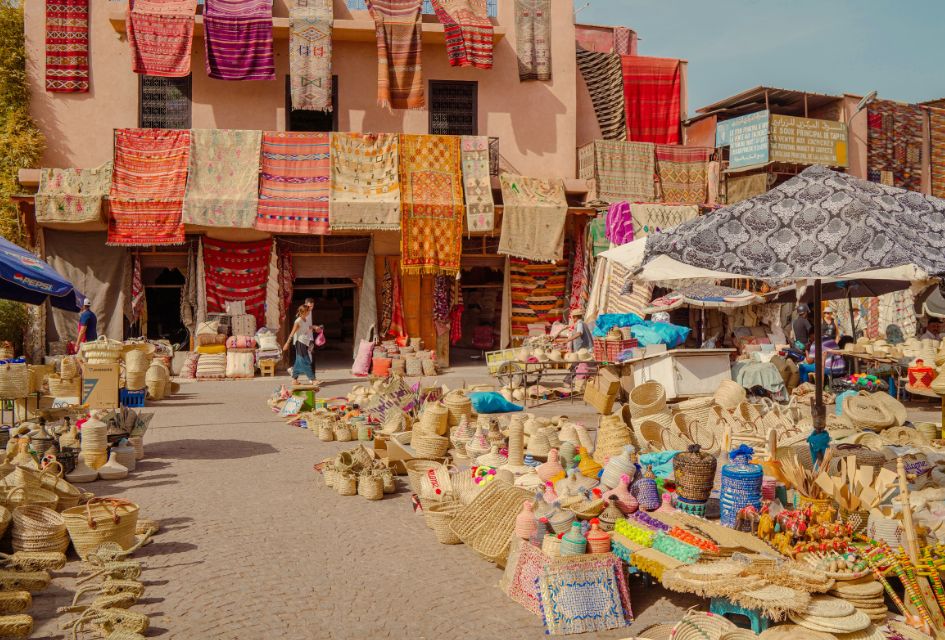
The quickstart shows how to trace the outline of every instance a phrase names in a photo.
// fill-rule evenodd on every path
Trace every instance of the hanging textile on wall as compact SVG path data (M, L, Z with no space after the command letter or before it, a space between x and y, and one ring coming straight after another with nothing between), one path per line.
M86 232L58 231L46 228L42 230L47 263L90 299L92 311L98 316L98 333L117 340L124 340L124 320L131 317L131 257L126 248L106 246L104 232ZM47 338L52 341L76 340L78 315L51 307L47 317Z
M567 260L552 264L533 262L516 258L510 258L508 267L509 271L511 298L511 319L512 335L519 336L528 335L528 324L542 324L549 325L562 319L566 304L566 283L568 275L568 267Z
M275 80L272 25L272 0L205 0L204 13L204 36L206 55L206 71L210 78L226 80Z
M520 81L534 80L543 81L551 80L552 75L551 64L551 0L514 0L513 8L515 23L516 49Z
M634 313L641 317L645 317L643 309L648 306L652 295L653 287L652 283L637 281L632 282L632 287L629 281L630 273L625 267L614 261L608 261L607 266L610 271L606 279L607 285L605 307L598 313L612 313L621 314Z
M89 0L46 0L45 11L46 20L45 55L45 83L46 91L67 93L76 92L88 92L89 88Z
M423 109L426 105L421 69L422 59L422 33L421 14L422 0L367 0L368 9L375 23L378 54L378 103L380 107L391 109Z
M577 52L577 65L587 86L601 133L602 138L606 140L627 140L627 134L622 72L620 57L614 54L593 52L578 47Z
M373 329L375 338L378 334L378 318L376 280L376 264L373 239L372 237L365 258L364 267L358 293L358 299L357 314L353 345L356 352L361 340L368 340Z
M442 275L438 275L434 277L433 298L433 320L437 335L442 335L450 331L451 327L451 315L453 286L456 281L454 277Z
M255 224L256 229L279 233L329 234L329 199L330 153L329 134L316 132L278 132L268 131L263 134L258 212Z
M728 175L725 177L726 193L726 203L729 205L735 204L744 200L766 192L768 183L768 173L759 173L750 175Z
M391 282L390 321L385 335L394 336L403 336L407 335L406 326L406 320L404 311L402 281L397 257L389 257L385 259L385 269L390 274Z
M556 262L562 260L567 209L563 180L525 177L505 173L500 176L501 187L504 203L501 234L498 253L540 262Z
M656 232L665 230L698 217L700 209L695 205L642 204L638 203L631 206L634 229L634 237L641 237Z
M931 143L931 157L930 161L931 169L931 194L936 197L945 198L945 110L929 108Z
M885 100L876 100L868 106L868 131L867 176L870 181L921 192L922 178L923 112L919 106L907 105Z
M295 0L296 6L290 9L289 16L290 24L289 51L290 84L292 108L319 111L332 111L332 76L331 72L332 48L333 0Z
M656 200L655 173L655 145L647 142L606 141L601 140L594 143L595 178L597 185L597 198L606 202L611 202L619 200L652 202Z
M131 298L131 307L132 311L130 319L132 325L140 321L141 327L140 335L147 335L147 329L146 305L145 290L142 278L140 257L136 255L131 257L132 263Z
M675 145L656 145L656 168L663 201L669 203L702 204L707 201L708 162L714 150L706 147L686 147Z
M462 250L463 208L462 181L459 138L451 136L401 134L400 177L402 218L401 223L401 269L404 274L436 274L455 275L459 270Z
M132 69L134 73L165 77L183 77L190 74L194 22L197 0L136 0L132 9L127 12L126 28L132 61Z
M331 135L331 214L330 225L332 230L398 230L400 226L399 141L398 134L369 134L336 132Z
M462 171L466 210L466 224L468 232L491 232L494 228L494 216L495 210L492 191L489 159L488 136L461 136L461 151Z
M92 169L42 169L38 189L34 199L36 220L40 223L74 223L97 222L102 219L102 199L108 195L112 180L112 160L99 167Z
M573 262L571 276L570 298L569 309L584 309L588 301L590 281L586 256L586 243L579 241L574 243ZM575 238L583 239L585 231L586 219L582 218L575 221Z
M681 73L679 60L638 56L621 56L623 74L627 125L629 132L629 140L662 144L680 144Z
M203 237L202 242L206 289L207 312L225 312L226 302L233 301L245 301L246 313L255 316L257 326L266 326L265 306L271 251L274 242L270 239L253 242L229 242Z
M627 27L618 26L613 28L614 47L613 52L618 55L623 56L629 56L636 55L636 44L637 38L635 32Z
M281 280L278 268L279 264L279 259L275 247L274 241L270 251L268 273L265 295L265 326L274 332L278 332L280 326L282 321L280 308L282 299Z
M190 130L133 129L116 129L114 140L114 169L110 195L110 212L108 228L108 245L144 246L180 244L184 242L184 228L181 217L190 149Z
M256 214L259 185L259 161L261 132L249 130L209 129L192 129L191 136L190 165L182 214L184 224L234 228L252 228Z
M181 322L192 336L196 330L198 314L198 256L195 247L198 243L190 240L187 244L187 261L184 276L184 284L181 290L180 309Z
M610 242L607 236L607 229L606 214L597 213L599 214L587 224L588 245L591 251L591 257L595 258L601 253L610 249Z
M493 26L488 16L486 0L432 0L433 7L439 20L444 27L448 59L451 66L491 69L493 65Z
M620 201L610 205L606 218L606 238L613 245L621 245L630 242L634 239L634 229L633 218L630 205L624 201Z
M707 165L707 204L711 206L717 204L721 204L720 193L721 161L710 161Z
M280 300L279 307L279 323L280 327L284 323L290 307L294 293L294 272L291 252L288 248L285 243L278 242L276 246L278 258Z

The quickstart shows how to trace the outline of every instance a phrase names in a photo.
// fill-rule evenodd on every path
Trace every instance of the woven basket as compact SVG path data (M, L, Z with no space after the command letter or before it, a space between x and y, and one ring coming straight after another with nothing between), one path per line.
M407 473L409 486L413 493L419 494L421 490L420 483L421 478L429 469L433 469L442 466L438 462L427 460L409 460L404 463Z
M65 468L58 460L52 460L43 470L39 475L39 480L42 487L55 493L58 497L57 511L62 511L77 506L84 493L67 481L63 479Z
M0 506L0 537L2 537L8 528L12 520L12 511L7 508L3 506Z
M737 383L731 380L723 380L719 385L713 397L715 403L728 410L733 410L742 402L746 400L747 396L745 389Z
M28 505L17 508L13 513L12 519L13 523L12 542L14 551L45 552L65 552L69 545L69 539L63 517L58 513L50 509L34 505Z
M383 482L380 477L371 473L366 473L359 476L358 480L357 493L366 499L373 501L382 499L384 494L383 487Z
M869 513L866 531L866 535L872 539L886 542L894 549L904 546L906 539L905 529L902 521L896 519L883 516L875 512Z
M846 524L850 524L853 529L853 533L857 534L866 530L870 513L868 510L863 510L849 511L841 506L839 511L839 515L842 522Z
M351 430L347 425L339 424L333 428L333 435L335 441L342 442L353 441Z
M16 399L25 397L29 395L30 381L30 376L27 364L8 363L0 365L0 399Z
M0 493L0 504L12 510L25 505L36 505L46 507L54 511L58 504L58 496L53 492L39 487L29 486L16 486L18 487L6 488Z
M443 403L448 411L448 426L453 427L458 426L464 416L468 419L473 418L473 413L471 401L463 390L455 390L446 394L443 400Z
M714 401L712 397L705 397L703 398L695 398L678 403L675 408L678 413L683 414L690 420L695 420L704 425L708 424L711 411Z
M436 538L439 543L449 545L462 544L461 539L452 531L451 526L457 514L462 508L461 503L455 502L434 502L424 507L424 512L429 526L433 531Z
M134 391L138 391L146 388L146 370L132 370L126 369L125 374L125 388Z
M116 498L93 498L84 505L71 508L62 513L67 528L74 547L81 559L85 560L90 552L95 551L102 543L113 542L126 550L135 545L135 531L139 513L139 506L129 501Z
M132 372L145 372L150 366L152 358L152 354L143 349L134 348L124 353L124 361L126 370L126 374Z
M27 591L5 591L0 593L0 614L5 616L16 613L20 613L28 610L32 604L32 599L31 594Z
M77 398L81 396L81 378L62 378L54 374L47 375L47 383L49 395L55 398Z
M358 491L358 485L357 476L351 473L345 473L339 472L338 476L335 477L334 487L338 494L344 496L350 496L357 495Z
M29 379L29 394L42 392L44 388L46 376L54 372L54 367L50 365L28 365Z
M828 498L818 499L798 494L799 498L799 507L802 511L809 505L811 506L811 510L813 515L825 513L832 509L834 504L832 499Z
M32 616L24 614L18 614L14 615L8 615L0 616L0 636L14 638L26 638L33 634L34 623Z
M436 459L444 457L449 449L450 443L449 439L430 433L420 432L414 431L411 440L411 445L418 458L432 458Z
M111 339L104 335L95 340L82 343L80 347L80 353L85 361L90 364L107 364L117 362L120 360L124 348L122 343Z
M639 438L641 446L658 451L663 449L663 434L667 429L665 425L650 419L643 419L639 426Z
M330 424L324 423L318 427L317 432L318 439L323 442L329 442L334 440L335 436L334 429ZM349 432L349 441L350 439L350 430Z
M493 481L486 486L473 502L460 511L451 524L452 531L467 545L490 561L501 561L506 558L514 531L516 517L520 511L523 502L531 497L530 492L503 482Z
M695 444L689 447L688 451L677 454L673 459L674 476L677 494L686 500L699 502L708 500L714 485L717 467L717 460L711 455L701 452L699 445Z
M846 443L848 444L840 444L833 447L832 461L830 465L831 472L835 473L839 473L840 461L849 456L854 456L858 467L867 466L873 466L873 479L878 475L882 467L886 462L886 458L882 453L873 450L865 446ZM807 458L809 459L809 447L803 445L803 448L808 450Z
M737 630L736 625L728 620L724 616L694 611L691 611L673 627L672 636L673 640L717 640L725 633Z
M666 397L665 390L662 385L656 382L646 382L637 386L630 392L627 405L633 418L641 418L661 411L666 408Z
M871 394L864 392L854 395L846 396L843 401L843 415L849 418L858 427L876 430L884 429L895 424L895 418L892 412L887 409L885 405L872 398Z
M425 432L442 436L448 432L450 411L446 406L439 402L425 404L418 424L413 427L415 431Z

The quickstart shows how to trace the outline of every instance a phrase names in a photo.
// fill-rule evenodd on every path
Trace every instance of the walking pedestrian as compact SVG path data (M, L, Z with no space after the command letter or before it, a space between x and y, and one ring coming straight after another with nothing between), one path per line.
M292 369L292 378L295 383L299 383L299 379L302 375L309 381L315 381L315 376L312 364L311 348L313 337L313 330L311 320L311 308L304 302L297 310L296 317L291 331L283 347L283 351L288 351L290 346L294 346L294 361Z

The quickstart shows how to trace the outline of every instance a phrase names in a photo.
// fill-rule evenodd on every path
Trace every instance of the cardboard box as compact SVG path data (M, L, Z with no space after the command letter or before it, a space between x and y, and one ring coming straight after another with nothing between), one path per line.
M599 381L596 383L588 383L584 391L584 399L586 403L594 408L602 415L608 415L611 413L619 386L619 382L605 383L607 388L601 390ZM612 389L614 390L608 393Z
M91 409L115 409L119 407L119 363L110 364L83 364L82 393L81 403Z

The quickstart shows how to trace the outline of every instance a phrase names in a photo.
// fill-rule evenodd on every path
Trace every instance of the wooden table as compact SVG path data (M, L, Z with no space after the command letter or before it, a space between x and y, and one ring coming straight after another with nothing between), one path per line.
M567 384L569 398L572 404L576 394L574 381L576 376L581 375L590 378L595 376L603 363L592 361L569 362L565 361L557 362L553 361L537 362L507 361L502 364L494 375L501 382L505 381L505 386L511 386L516 377L520 377L521 386L525 389L525 397L523 401L524 408L529 408L529 388L538 386L542 379L549 376L562 376L562 383ZM576 369L581 364L586 365L587 371L579 373ZM536 407L542 404L537 397L531 406Z
M896 389L896 398L901 399L902 386L900 383L904 369L908 368L898 360L887 356L882 357L864 353L853 353L848 351L833 349L828 349L823 351L825 355L839 356L851 359L853 363L853 371L850 373L860 373L859 362L864 362L871 363L875 365L888 365L892 367L895 373L894 377Z

